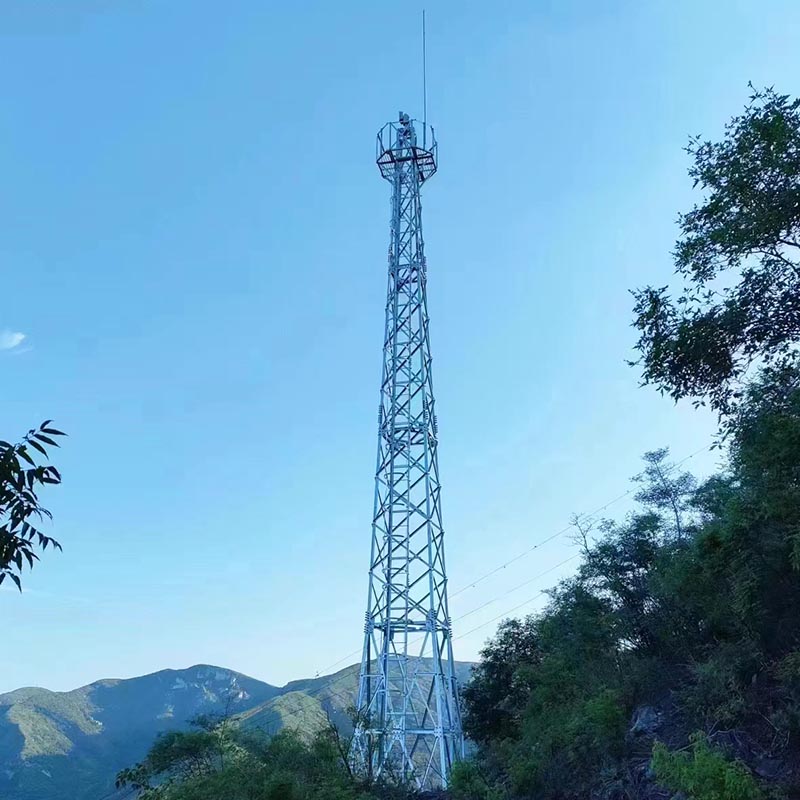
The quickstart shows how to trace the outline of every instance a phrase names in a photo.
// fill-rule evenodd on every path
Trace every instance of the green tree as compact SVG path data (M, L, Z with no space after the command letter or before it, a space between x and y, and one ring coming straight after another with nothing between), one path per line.
M786 366L795 362L800 331L800 102L769 89L754 90L744 113L731 119L720 142L692 138L687 149L693 161L688 173L705 193L704 201L679 218L680 234L674 253L676 270L683 280L682 293L674 300L666 287L648 287L635 291L635 323L640 335L638 346L644 381L677 398L694 398L697 403L707 402L724 417L737 407L741 383L752 365Z
M527 678L529 669L539 663L541 654L537 627L533 617L523 620L504 620L499 626L494 639L481 650L481 661L474 669L471 680L463 689L462 697L467 713L465 722L467 735L475 742L486 742L503 739L517 735L530 688Z
M632 479L641 486L635 495L635 499L646 507L651 508L660 513L666 513L674 524L674 532L677 539L681 541L685 532L687 514L691 511L689 501L697 487L696 479L688 472L677 473L675 467L668 462L669 448L663 448L647 452L642 456L646 464L644 471Z
M284 730L271 737L259 730L244 730L236 718L226 714L216 717L205 716L194 719L192 730L168 732L159 737L141 763L121 771L117 776L116 787L137 790L139 800L408 800L408 794L402 787L386 785L352 775L348 764L346 744L332 724L309 739L291 730Z
M478 765L473 761L461 761L454 764L448 787L448 796L454 800L503 800L504 793L501 789L491 786Z
M44 518L51 518L50 512L40 504L36 489L45 485L59 484L62 480L59 471L52 465L37 464L38 456L48 457L47 446L59 447L54 437L64 436L62 432L50 426L51 421L47 420L36 429L30 430L19 443L13 444L0 440L0 585L7 578L11 579L21 591L22 585L21 578L23 569L26 563L30 569L39 558L36 549L46 550L48 545L61 550L60 544L56 540L42 532L38 526Z
M129 787L139 791L141 800L156 800L173 797L177 793L178 787L200 783L220 772L241 757L242 752L232 736L230 720L227 716L201 715L191 720L192 729L188 731L170 731L158 737L143 762L123 770L117 775L116 788Z

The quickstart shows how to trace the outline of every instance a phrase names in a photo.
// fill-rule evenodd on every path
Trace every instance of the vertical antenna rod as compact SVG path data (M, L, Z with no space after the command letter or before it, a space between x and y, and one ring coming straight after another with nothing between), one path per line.
M426 77L426 13L424 8L422 11L422 45L423 67L423 147L426 143L427 125L427 100Z

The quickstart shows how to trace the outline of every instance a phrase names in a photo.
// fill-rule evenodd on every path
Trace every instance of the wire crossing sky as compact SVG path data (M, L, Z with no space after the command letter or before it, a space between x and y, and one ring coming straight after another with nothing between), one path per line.
M197 663L219 664L277 684L313 673L358 648L363 620L390 208L374 162L374 131L401 109L422 116L421 3L407 31L397 29L395 12L362 2L287 7L244 0L224 8L213 2L10 2L0 8L3 56L0 158L5 190L1 195L0 438L14 438L47 418L70 435L55 459L65 483L45 494L64 553L46 554L21 595L0 591L8 657L0 663L0 692L28 684L66 690L102 677L124 677ZM707 445L715 428L710 416L641 388L632 368L631 287L670 280L676 216L695 202L683 147L691 133L715 137L747 101L747 81L792 93L800 67L800 9L791 2L529 3L508 1L488 8L478 3L427 3L427 115L442 148L435 188L425 196L424 221L449 579L455 591L507 562L468 591L451 593L455 658L474 659L500 614L530 599L517 613L541 606L540 591L575 569L570 535L553 537L521 559L510 560L562 529L575 512L590 511L627 492L643 451L669 445L678 460ZM718 455L703 451L688 464L701 475L713 469ZM625 514L629 497L607 511Z

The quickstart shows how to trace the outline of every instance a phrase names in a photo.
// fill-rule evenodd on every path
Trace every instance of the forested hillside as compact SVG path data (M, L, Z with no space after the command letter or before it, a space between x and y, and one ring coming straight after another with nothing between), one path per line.
M695 488L690 477L671 469L661 453L651 455L639 490L640 508L621 521L604 523L586 535L581 564L575 576L553 590L545 613L505 622L483 652L482 661L464 694L468 735L479 744L479 758L458 772L456 798L523 797L550 798L665 798L680 790L696 800L761 798L780 788L787 797L800 797L800 395L797 371L767 374L749 390L731 435L728 468Z

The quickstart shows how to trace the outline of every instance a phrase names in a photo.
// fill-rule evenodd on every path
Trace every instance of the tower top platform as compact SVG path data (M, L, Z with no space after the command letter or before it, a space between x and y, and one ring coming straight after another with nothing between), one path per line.
M438 148L433 127L426 123L411 119L407 114L399 112L398 121L386 123L377 134L376 160L383 178L391 181L399 170L410 162L414 163L420 183L433 176L437 169L437 152Z

